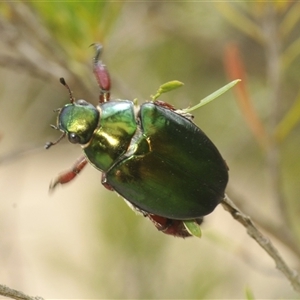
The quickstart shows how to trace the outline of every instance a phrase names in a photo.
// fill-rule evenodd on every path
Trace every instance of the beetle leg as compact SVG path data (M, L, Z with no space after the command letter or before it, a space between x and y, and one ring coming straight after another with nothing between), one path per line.
M113 187L108 183L106 177L106 173L102 173L102 177L101 182L104 187L110 191L114 191Z
M184 225L183 220L176 220L170 219L156 215L145 213L144 216L149 218L153 223L158 230L166 234L175 236L176 237L181 237L183 238L192 236L186 229ZM194 220L200 225L203 221L203 218L198 218Z
M76 161L72 168L58 175L55 179L51 181L49 188L50 191L53 191L55 187L59 184L64 184L71 181L72 180L80 173L87 164L87 160L85 156L82 156Z
M163 107L173 111L176 110L174 106L166 102L160 100L156 100L154 103L155 105Z
M181 237L183 238L191 236L187 231L184 225L182 220L175 220L151 214L146 214L145 216L149 218L153 223L158 230L166 234L175 236L176 237Z
M180 115L186 118L191 121L193 121L194 116L189 113L187 113L182 110L174 109L176 108L172 105L166 102L159 100L155 100L157 101L153 102L155 105L171 110Z
M106 67L102 62L103 61L99 60L102 50L102 45L98 44L100 43L94 43L96 44L91 45L95 47L96 53L94 58L94 62L93 71L97 81L100 88L99 103L101 103L106 102L110 100L110 89L111 85L110 76L108 71Z

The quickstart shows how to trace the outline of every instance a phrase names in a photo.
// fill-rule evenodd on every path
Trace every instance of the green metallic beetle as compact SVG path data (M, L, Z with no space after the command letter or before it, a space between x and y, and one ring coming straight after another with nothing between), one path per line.
M73 168L59 175L50 185L51 190L55 188L57 184L63 184L70 181L89 163L102 172L102 184L108 189L116 192L123 197L130 206L150 219L158 229L167 234L182 237L192 236L186 225L190 220L200 225L204 216L212 212L224 197L225 190L228 180L228 167L216 147L204 133L192 121L192 116L179 110L162 101L154 101L146 102L139 106L129 100L110 100L110 81L109 74L105 66L99 59L103 47L99 44L94 44L96 51L93 70L100 88L99 103L96 107L84 100L75 101L70 89L63 79L59 81L68 88L71 102L58 111L57 126L51 126L63 132L62 136L55 142L46 143L46 149L59 142L66 134L70 142L81 146L85 155L78 159Z

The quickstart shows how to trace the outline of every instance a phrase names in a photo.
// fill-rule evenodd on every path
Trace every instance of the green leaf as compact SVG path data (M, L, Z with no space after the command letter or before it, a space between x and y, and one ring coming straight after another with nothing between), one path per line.
M229 83L211 94L203 99L196 105L190 108L184 109L182 109L182 112L185 113L189 113L205 105L214 100L221 95L230 89L239 82L242 80L238 79Z
M191 235L196 237L201 238L202 234L201 228L199 224L194 220L187 220L183 221L183 222L186 229Z
M184 85L185 84L181 82L176 80L175 80L162 84L164 85L161 85L154 96L151 96L152 100L153 101L157 100L158 96L159 98L161 94L168 92Z
M253 293L251 289L247 287L245 291L246 297L247 300L255 300L254 294Z

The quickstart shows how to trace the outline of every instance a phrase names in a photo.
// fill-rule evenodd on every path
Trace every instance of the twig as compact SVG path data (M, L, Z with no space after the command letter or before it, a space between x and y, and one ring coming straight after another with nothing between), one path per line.
M228 211L232 216L235 219L243 225L247 229L247 233L272 257L275 263L277 269L281 271L290 282L293 287L295 291L300 292L300 281L299 274L295 271L289 268L286 263L282 258L278 251L274 246L271 241L260 232L256 227L250 218L250 217L241 212L230 199L226 194L221 204L223 205L224 209Z
M265 232L272 236L279 241L286 247L300 260L300 249L299 245L296 240L293 236L290 230L286 225L281 223L279 224L269 217L257 210L253 208L250 202L239 193L236 192L232 187L228 187L227 190L231 196L236 201L234 201L242 210L247 211L248 214L252 216L252 220Z
M36 296L38 297L32 297L27 295L22 292L12 289L4 285L0 285L0 295L14 299L19 300L44 300L43 298Z

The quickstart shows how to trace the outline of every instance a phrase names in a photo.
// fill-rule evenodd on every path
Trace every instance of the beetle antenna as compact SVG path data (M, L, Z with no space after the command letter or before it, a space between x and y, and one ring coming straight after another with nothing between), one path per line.
M58 143L65 137L66 133L64 133L54 142L47 142L44 147L46 148L44 149L48 149L52 146L57 144Z
M64 78L60 78L59 80L61 84L65 86L67 89L69 93L70 101L70 103L74 103L75 101L75 99L72 92L70 88L66 82Z

